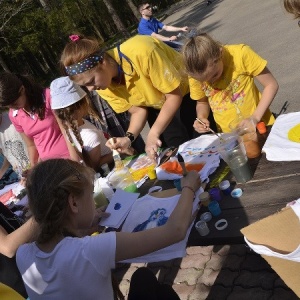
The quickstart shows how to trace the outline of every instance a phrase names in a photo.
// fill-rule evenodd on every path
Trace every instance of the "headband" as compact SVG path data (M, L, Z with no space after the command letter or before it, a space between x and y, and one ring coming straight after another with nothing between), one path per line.
M67 75L71 76L74 75L80 74L84 72L93 68L94 67L103 60L103 53L99 54L94 54L83 60L79 62L69 66L66 66L65 68Z

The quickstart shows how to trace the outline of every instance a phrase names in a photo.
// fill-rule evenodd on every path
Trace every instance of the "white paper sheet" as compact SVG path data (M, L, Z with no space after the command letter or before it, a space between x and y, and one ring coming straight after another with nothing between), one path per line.
M113 196L112 197L106 211L107 212L111 214L110 216L100 221L99 225L104 226L112 227L115 228L119 228L124 221L128 214L132 206L135 202L139 196L139 193L130 193L120 189L117 189Z

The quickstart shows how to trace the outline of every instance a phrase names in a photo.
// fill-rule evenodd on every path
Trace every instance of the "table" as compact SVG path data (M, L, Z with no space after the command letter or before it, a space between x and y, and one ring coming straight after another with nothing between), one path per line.
M241 198L233 198L230 196L223 196L223 199L219 203L222 210L221 216L215 217L207 223L210 230L209 236L201 237L194 227L189 235L188 246L225 245L223 244L239 244L244 243L243 236L239 230L248 225L277 212L287 205L287 203L300 197L300 162L273 162L267 161L264 153L257 159L248 160L254 173L253 179L244 184L236 184L233 176L230 172L227 177L231 182L232 188L240 187L243 191ZM227 228L221 231L217 230L214 225L216 221L223 218L227 220L228 224ZM172 181L160 181L156 184L162 186L164 190L174 188ZM145 193L152 186L154 181L148 181L142 189ZM221 175L227 165L221 160L221 164L217 171ZM198 221L201 214L209 210L202 206L197 217L195 222Z
M212 219L208 224L211 233L205 237L201 237L195 229L192 230L189 238L188 245L212 245L235 244L239 244L244 242L240 229L248 225L277 212L287 205L287 203L300 197L300 162L273 162L267 161L264 153L258 161L250 162L252 169L254 172L254 176L251 180L244 184L232 184L233 187L240 187L243 191L241 198L234 198L225 195L219 204L222 210L221 215ZM221 231L217 230L214 226L215 222L222 218L228 220L228 227ZM200 214L208 210L202 207L196 220L198 220Z

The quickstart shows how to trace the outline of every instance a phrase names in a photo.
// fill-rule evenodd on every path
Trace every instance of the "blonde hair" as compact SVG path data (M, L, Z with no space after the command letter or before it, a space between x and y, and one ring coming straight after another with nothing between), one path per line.
M284 8L285 8L287 12L293 14L295 18L300 18L300 0L284 0L283 5L284 3Z
M93 184L94 171L91 169L69 159L49 159L38 164L34 167L27 178L26 185L29 201L29 207L32 212L35 219L40 226L40 233L37 240L40 244L46 242L58 234L69 235L75 233L68 233L65 227L65 222L68 217L69 209L68 199L70 194L77 196L81 196L87 187Z
M221 55L221 51L222 45L218 42L213 39L206 33L202 33L188 39L184 44L181 51L185 68L186 74L191 75L201 73L205 71L208 65L208 61L212 59L218 59Z

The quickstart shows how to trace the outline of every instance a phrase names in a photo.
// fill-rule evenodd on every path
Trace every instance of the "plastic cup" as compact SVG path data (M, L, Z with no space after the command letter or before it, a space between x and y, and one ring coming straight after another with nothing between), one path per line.
M150 165L152 166L149 166L147 170L147 174L150 180L156 179L157 178L155 169L155 165Z
M226 195L230 195L231 191L231 188L229 180L225 180L221 182L220 181L219 187L223 194Z
M206 222L201 220L199 221L195 224L195 227L198 232L201 236L205 236L209 234L209 232L210 232Z
M209 211L211 212L213 216L217 216L221 214L221 210L218 202L216 201L211 201L208 206Z
M108 182L112 187L116 189L117 188L122 189L128 192L136 192L138 191L134 181L128 169L128 168L125 167L121 169L117 169L111 172L107 177Z
M199 195L199 199L202 205L203 205L207 207L210 202L210 194L208 192L204 192Z
M246 149L246 153L248 158L255 158L261 155L261 149L258 140L258 138L254 121L252 118L248 118L244 119L240 117L239 117L229 123L229 127L231 130L231 132L241 137L244 143L245 149Z
M94 201L96 206L96 208L98 208L102 206L104 206L108 204L108 201L105 195L102 190L98 192L95 192L93 195L93 197Z
M174 185L178 191L182 191L181 184L181 179L174 179L173 181Z
M209 191L209 192L211 199L211 200L216 201L220 201L222 198L220 191L220 189L216 187L215 188L211 188Z
M222 140L219 145L218 150L219 153L222 158L228 165L235 177L237 182L244 183L250 180L253 176L252 172L248 163L248 159L244 145L243 140L239 137L234 135L223 139Z

